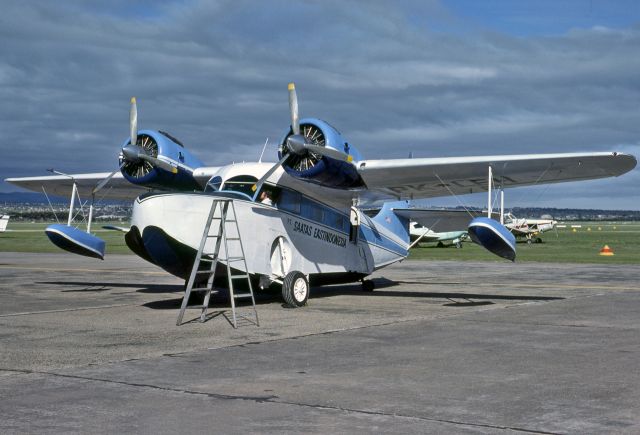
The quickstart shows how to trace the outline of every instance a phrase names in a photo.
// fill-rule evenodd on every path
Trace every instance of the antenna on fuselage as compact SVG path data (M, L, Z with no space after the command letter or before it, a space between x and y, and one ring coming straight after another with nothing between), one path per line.
M259 159L259 163L263 162L262 161L263 156L267 146L269 139L268 137L267 137L265 142Z

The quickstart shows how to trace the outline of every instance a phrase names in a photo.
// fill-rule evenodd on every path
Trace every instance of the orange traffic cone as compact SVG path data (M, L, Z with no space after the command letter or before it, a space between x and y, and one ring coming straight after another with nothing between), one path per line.
M604 256L613 256L614 254L613 250L607 245L605 245L600 251L599 255Z

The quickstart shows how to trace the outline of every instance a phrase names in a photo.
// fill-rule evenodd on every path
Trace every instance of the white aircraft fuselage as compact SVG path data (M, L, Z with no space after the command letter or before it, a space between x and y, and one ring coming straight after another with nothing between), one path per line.
M333 282L352 282L363 278L375 270L406 258L409 244L408 221L397 216L386 206L373 219L352 208L351 193L296 180L281 170L273 174L263 187L273 193L273 203L269 205L253 200L251 186L273 165L269 163L243 163L222 167L213 175L207 191L187 193L148 193L137 198L134 203L130 232L125 239L134 252L175 275L184 278L188 277L201 240L212 203L216 198L233 198L236 216L249 272L254 277L266 277L268 282L280 280L290 271L299 271L308 275L312 283ZM209 239L203 252L213 252L215 240ZM238 256L240 252L224 252L224 247L219 257ZM228 224L227 229L236 228Z

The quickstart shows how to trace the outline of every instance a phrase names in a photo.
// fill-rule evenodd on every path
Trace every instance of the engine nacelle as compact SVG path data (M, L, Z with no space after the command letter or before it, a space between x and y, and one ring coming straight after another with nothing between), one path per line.
M177 170L176 174L161 168L145 160L126 161L121 154L119 162L122 166L121 171L125 179L134 184L154 188L169 188L177 190L188 190L201 189L201 187L193 177L191 172L185 169L182 165L192 168L197 168L203 166L202 162L192 154L188 152L180 142L166 132L151 130L139 130L137 138L137 145L145 150L149 156L163 160L172 164ZM128 138L123 144L123 148L131 142Z
M296 178L333 188L346 189L363 187L364 184L353 163L339 160L308 151L301 154L292 154L283 165L286 172ZM333 127L324 121L314 118L300 119L300 134L304 136L306 143L333 149L352 156L354 163L363 159L357 149L350 145L344 137ZM287 138L293 134L291 127L284 136L280 143L279 160L287 153L290 152L286 146Z

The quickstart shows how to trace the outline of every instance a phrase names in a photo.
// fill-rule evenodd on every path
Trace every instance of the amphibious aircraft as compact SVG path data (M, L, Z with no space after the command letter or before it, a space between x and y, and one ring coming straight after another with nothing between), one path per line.
M91 234L73 226L75 197L133 199L132 219L124 240L134 253L174 275L186 279L191 275L197 251L212 252L202 234L215 200L233 199L238 229L244 242L247 273L257 286L264 288L274 283L282 287L283 298L290 306L303 306L307 301L310 285L361 281L365 290L373 290L373 282L364 279L376 270L406 258L410 242L409 223L413 213L406 200L488 191L492 182L503 188L619 176L636 167L635 156L615 152L367 160L339 131L323 120L315 118L299 119L295 86L289 84L290 124L279 143L277 163L238 163L215 167L207 166L174 137L161 130L137 130L137 103L132 99L129 136L122 145L118 169L111 173L76 174L6 179L11 183L28 189L60 195L72 192L68 225L51 225L46 233L55 244L72 252L102 258L104 254L104 242ZM487 216L471 220L468 229L471 239L493 252L511 260L515 259L515 241L506 228ZM382 208L371 218L359 210L362 204L379 204ZM225 257L231 262L231 252L214 259L222 269ZM92 209L89 205L89 225Z

